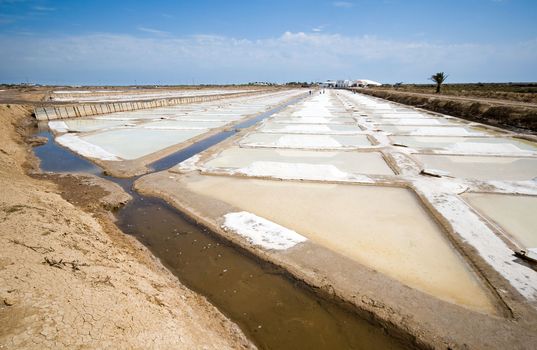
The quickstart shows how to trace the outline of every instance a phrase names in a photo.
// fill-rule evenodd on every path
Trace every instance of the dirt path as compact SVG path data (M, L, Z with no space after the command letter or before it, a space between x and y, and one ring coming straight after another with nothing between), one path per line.
M82 178L70 176L53 176L55 184L40 176L33 178L25 174L32 159L23 138L24 129L16 126L31 120L27 109L14 105L9 107L0 104L0 330L0 348L156 348L215 349L252 347L239 329L204 299L182 286L173 275L163 268L141 244L120 232L110 220L108 212L104 209L116 206L128 200L128 196L117 187L108 185L103 189L95 178Z

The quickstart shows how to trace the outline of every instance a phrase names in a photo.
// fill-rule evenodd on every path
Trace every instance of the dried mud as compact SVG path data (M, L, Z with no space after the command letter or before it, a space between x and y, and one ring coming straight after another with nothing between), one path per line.
M65 175L39 175L36 179L25 174L37 164L25 142L27 128L32 122L28 107L1 105L0 110L1 119L0 128L0 233L0 347L13 348L177 348L253 348L240 329L203 298L187 289L151 255L147 249L133 238L125 235L110 221L108 209L121 206L129 197L116 186L103 184L94 178Z

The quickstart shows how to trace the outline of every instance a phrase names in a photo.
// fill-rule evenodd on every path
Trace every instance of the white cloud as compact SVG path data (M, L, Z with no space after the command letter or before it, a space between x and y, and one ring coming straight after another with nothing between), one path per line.
M384 82L401 81L425 81L433 72L442 71L448 72L453 81L469 80L489 81L493 80L522 81L537 80L537 72L534 64L537 60L537 40L501 45L466 43L439 43L417 38L413 40L399 41L370 36L351 36L323 33L286 32L277 37L253 40L212 35L201 35L174 37L165 32L139 26L139 30L156 35L146 37L129 35L99 34L58 37L53 38L33 36L0 36L0 46L6 49L0 57L0 80L15 80L27 77L34 80L57 79L75 83L94 82L115 82L132 83L134 79L175 83L191 82L194 77L197 82L223 82L313 80L336 78L366 77Z
M42 6L33 6L32 9L39 12L51 12L56 10L55 8Z
M350 8L354 6L354 4L350 2L344 1L336 1L332 3L335 7L344 8Z
M152 28L145 27L141 26L140 26L136 28L140 31L148 33L162 36L166 36L170 34L169 32L164 31Z

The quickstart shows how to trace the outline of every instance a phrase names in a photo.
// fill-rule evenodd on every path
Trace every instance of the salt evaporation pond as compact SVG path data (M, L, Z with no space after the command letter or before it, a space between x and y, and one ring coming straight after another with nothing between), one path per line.
M49 121L49 127L53 130L59 132L65 132L69 131L80 132L88 132L107 128L118 127L127 125L131 124L132 125L130 121L116 120L104 120L92 119L73 118L64 120L60 121Z
M495 150L500 153L508 152L527 151L532 151L537 152L537 144L526 140L511 138L489 137L462 137L440 136L409 136L395 135L397 136L390 136L394 143L402 144L412 148L449 149L464 151L465 149L464 145L455 148L451 147L466 143L471 145L480 144L485 145L486 152L491 152ZM468 148L468 153L472 153L470 148Z
M80 135L63 135L58 138L59 143L82 155L94 159L119 161L126 160L134 160L185 142L210 131L215 130L233 122L245 118L253 112L261 113L270 108L272 104L281 103L294 96L298 96L301 91L297 90L262 95L251 98L235 98L232 103L220 101L214 101L193 105L180 105L173 107L166 107L125 112L112 113L91 118L77 119L72 119L64 121L52 121L48 124L57 132L64 133L70 131L80 132ZM130 165L130 169L122 168L123 174L139 171L136 167L143 166L144 158L139 164ZM186 111L193 114L186 116Z
M154 120L162 118L168 118L174 115L170 112L166 112L154 111L152 112L147 110L143 110L143 112L138 111L130 112L117 112L109 114L101 115L97 115L93 117L97 120L121 120L125 121L146 120Z
M466 201L479 212L502 228L505 233L516 241L524 248L537 248L537 196L527 196L485 193L465 193L463 196Z
M285 124L281 123L267 122L258 129L259 132L272 133L290 133L321 134L357 134L362 132L361 127L354 125L325 124L327 125L319 124Z
M537 158L509 157L479 156L429 155L431 154L416 154L414 155L427 169L436 169L447 172L452 176L463 178L469 178L481 180L493 180L516 181L530 180L537 177Z
M253 133L243 138L240 143L242 145L256 147L272 147L314 149L333 149L356 148L372 145L366 135L327 135L283 134Z
M239 120L240 119L244 118L244 116L238 115L210 114L194 114L186 116L189 120L193 121L220 122L226 122L226 123Z
M411 126L459 126L462 124L458 122L453 122L448 120L435 118L424 118L403 118L399 119L389 118L373 118L373 122L377 125L382 126L388 125Z
M376 128L380 129L384 131L399 134L409 134L429 136L441 135L442 136L461 136L484 135L484 134L480 132L469 127L451 126L412 126L404 125L406 126L392 125L376 125Z
M495 308L478 279L444 236L444 234L413 193L406 189L389 187L309 183L245 179L216 176L202 176L192 179L183 179L187 188L196 193L227 203L237 209L247 211L295 231L317 243L402 282L407 285L447 301L487 313L494 313Z
M295 164L300 163L322 165L332 165L342 172L354 174L362 174L393 175L394 173L385 161L379 152L355 152L349 151L345 152L296 150L286 149L274 149L242 148L234 146L224 150L212 159L204 163L204 167L210 169L235 169L251 167L254 162L274 162Z
M83 140L95 145L123 159L130 160L139 158L180 143L207 132L207 129L189 130L146 129L142 128L131 128L127 129L115 129L81 137Z
M143 128L154 129L182 129L186 130L191 129L210 129L219 127L224 125L228 123L227 121L204 121L182 120L163 120L143 124Z
M277 116L271 119L274 123L294 124L354 124L357 122L353 118L349 117L289 117Z
M381 118L405 119L419 119L434 118L430 115L420 113L410 112L395 112L388 110L383 111L381 110L374 110L374 111L371 116L375 116Z

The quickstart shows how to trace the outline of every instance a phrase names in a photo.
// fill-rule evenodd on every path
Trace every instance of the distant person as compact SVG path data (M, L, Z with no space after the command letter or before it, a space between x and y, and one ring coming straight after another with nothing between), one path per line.
M310 96L312 92L310 91L312 90L309 90L309 94Z

